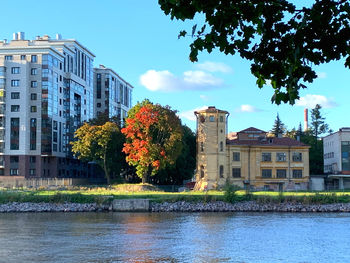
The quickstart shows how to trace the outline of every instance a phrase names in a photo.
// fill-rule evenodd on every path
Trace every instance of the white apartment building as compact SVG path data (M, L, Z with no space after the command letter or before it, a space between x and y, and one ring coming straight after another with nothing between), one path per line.
M344 127L339 129L339 131L333 133L323 138L324 162L324 173L329 174L329 179L334 179L335 188L345 189L343 188L350 188L350 127Z
M39 177L86 177L86 169L76 160L71 155L69 142L72 140L74 131L83 122L93 118L93 66L94 54L74 39L63 39L57 34L55 40L46 35L42 37L38 36L35 40L25 40L24 32L14 33L12 41L0 40L0 176Z
M95 116L99 116L101 114L106 114L109 118L113 117L117 117L121 124L122 124L127 115L128 110L131 108L132 102L132 94L133 86L128 83L113 70L102 65L100 65L99 68L94 68L94 87L95 85L94 94L95 101L94 104L94 112Z

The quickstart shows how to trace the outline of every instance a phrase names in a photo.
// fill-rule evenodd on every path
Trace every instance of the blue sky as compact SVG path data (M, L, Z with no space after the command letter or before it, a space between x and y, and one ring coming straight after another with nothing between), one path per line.
M303 125L303 112L305 107L312 109L317 102L323 106L322 112L333 131L350 125L350 120L347 116L350 112L349 94L350 71L344 68L342 61L315 67L319 77L305 90L301 91L301 100L294 105L273 105L270 101L273 91L271 87L267 86L260 90L255 83L255 79L250 73L250 63L237 56L226 56L217 51L208 54L204 52L200 54L198 63L193 63L188 60L190 37L178 39L179 30L192 28L193 21L185 22L171 21L160 9L156 0L131 0L125 1L113 0L35 1L20 0L14 1L4 0L1 7L2 29L0 33L0 39L11 39L13 32L24 31L27 39L33 39L38 35L48 34L53 38L57 32L64 38L75 38L88 48L96 55L94 66L102 64L113 69L134 86L133 103L147 98L156 103L167 105L178 111L183 122L194 130L195 126L193 111L208 106L213 106L230 112L229 123L229 131L238 131L251 126L265 130L271 130L277 112L288 128L298 127L300 121Z

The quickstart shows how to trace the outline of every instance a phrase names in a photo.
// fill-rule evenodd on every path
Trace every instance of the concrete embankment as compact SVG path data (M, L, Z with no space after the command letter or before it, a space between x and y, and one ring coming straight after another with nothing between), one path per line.
M90 204L64 203L65 204L43 203L19 203L15 202L0 205L0 213L17 212L100 212L104 211L127 212L350 212L350 203L320 204L285 203L276 204L272 203L261 204L254 201L241 202L232 204L219 201L217 202L197 202L195 203L182 201L170 203L170 202L155 203L147 199L131 199L127 200L114 200L110 205L102 205L94 203Z

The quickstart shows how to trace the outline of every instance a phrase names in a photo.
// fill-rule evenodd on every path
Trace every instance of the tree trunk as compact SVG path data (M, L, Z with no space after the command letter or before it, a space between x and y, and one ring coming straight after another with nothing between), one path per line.
M107 183L109 186L111 182L109 173L108 172L106 160L106 152L104 155L104 161L103 159L104 166L104 170L107 181Z
M148 183L148 180L152 172L152 167L153 166L149 165L147 170L144 174L142 178L142 182L143 184Z

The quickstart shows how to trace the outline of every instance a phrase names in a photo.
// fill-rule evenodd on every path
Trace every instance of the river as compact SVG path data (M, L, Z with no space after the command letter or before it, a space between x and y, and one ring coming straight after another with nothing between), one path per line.
M311 262L350 262L350 214L332 213L215 213L10 213L0 215L0 262L8 263L39 262L146 262L269 262L298 262L302 263Z

